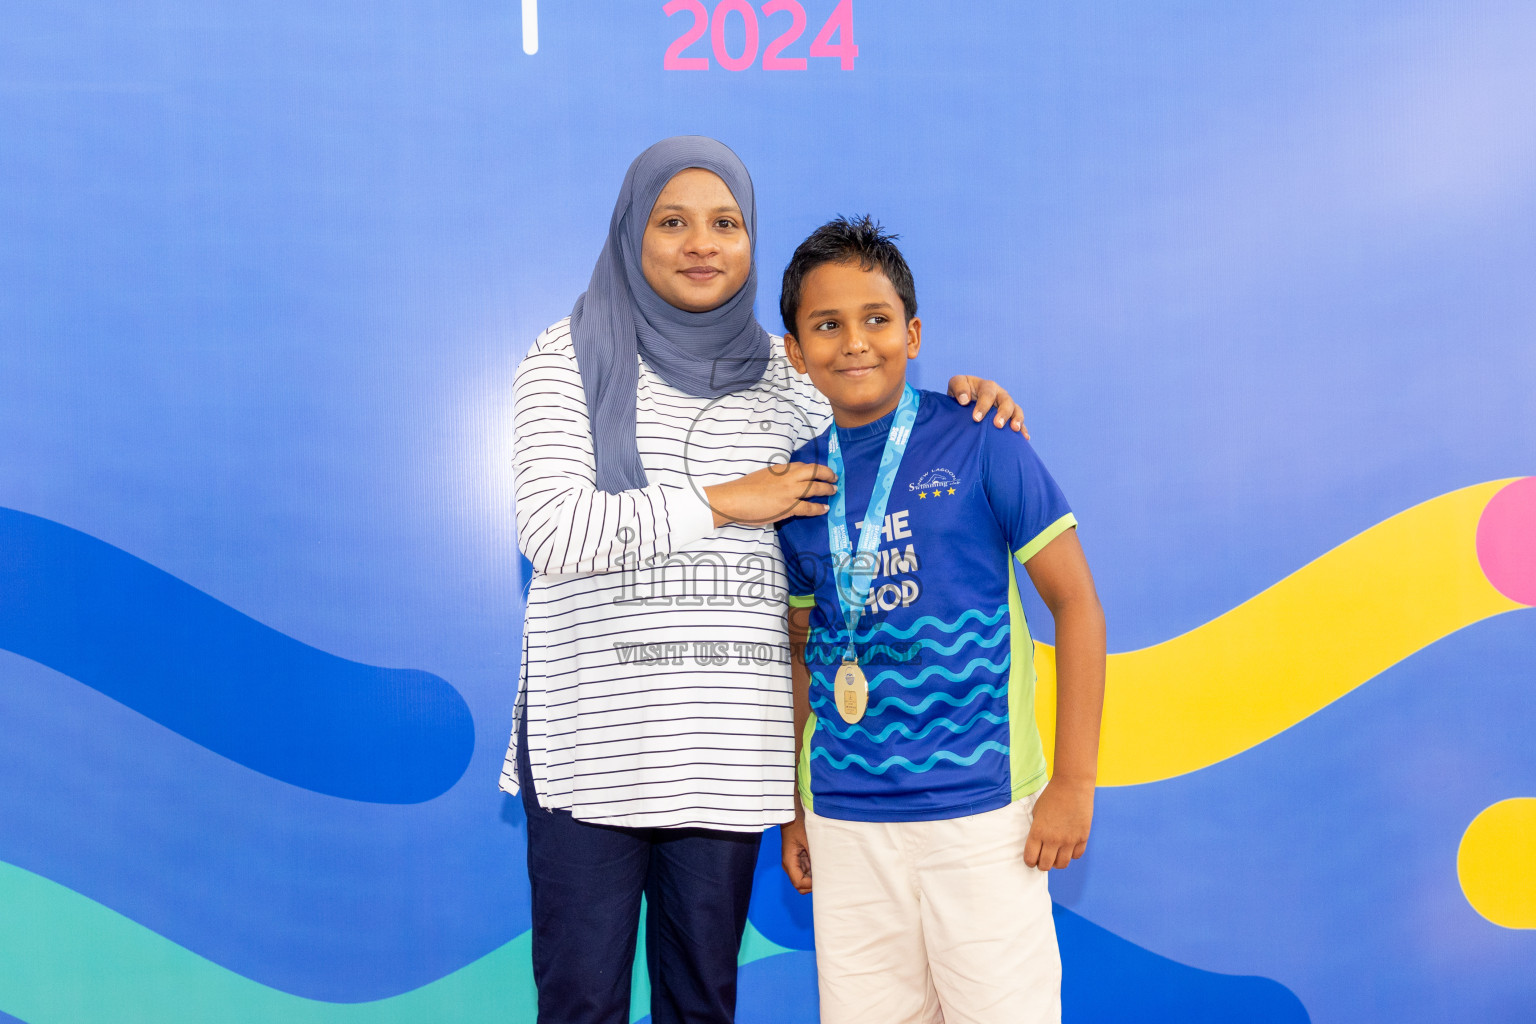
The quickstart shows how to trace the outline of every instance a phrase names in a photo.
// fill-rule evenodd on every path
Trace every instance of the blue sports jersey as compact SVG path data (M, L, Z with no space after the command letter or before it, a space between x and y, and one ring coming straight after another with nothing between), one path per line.
M1018 596L1013 560L1025 562L1076 521L1056 484L1022 435L974 423L970 410L944 395L923 391L912 434L888 501L873 585L853 640L870 687L867 712L858 724L845 723L834 707L832 681L846 646L847 631L835 594L825 517L793 518L780 523L791 605L812 608L805 663L810 675L811 721L807 724L799 771L800 799L822 816L861 821L934 820L994 810L1043 786L1047 768L1034 717L1033 645ZM839 431L848 481L847 512L851 532L858 535L893 414L864 426ZM794 453L793 460L826 464L828 435L824 432Z

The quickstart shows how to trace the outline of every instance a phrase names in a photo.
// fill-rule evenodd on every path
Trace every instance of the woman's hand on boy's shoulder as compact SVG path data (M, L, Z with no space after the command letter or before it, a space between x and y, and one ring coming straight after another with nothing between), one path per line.
M980 422L989 410L995 410L993 425L1001 429L1005 424L1029 439L1029 431L1025 428L1023 410L996 381L980 378L970 375L957 375L950 379L948 393L963 406L971 404L974 398L973 420Z
M788 517L824 515L829 505L806 499L829 497L837 492L836 476L829 467L820 464L790 462L773 464L724 483L707 486L702 489L713 514L715 528L734 523L757 526L768 525Z
M1054 778L1039 795L1034 808L1032 825L1025 845L1024 858L1026 866L1044 871L1067 867L1071 860L1083 856L1091 827L1094 787L1093 782L1075 782Z

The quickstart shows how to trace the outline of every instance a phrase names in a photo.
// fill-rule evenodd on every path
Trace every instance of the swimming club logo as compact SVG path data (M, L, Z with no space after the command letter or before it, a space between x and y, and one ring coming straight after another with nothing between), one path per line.
M940 467L925 472L916 482L907 484L909 491L915 491L920 499L936 498L956 495L960 482L958 476L951 470Z

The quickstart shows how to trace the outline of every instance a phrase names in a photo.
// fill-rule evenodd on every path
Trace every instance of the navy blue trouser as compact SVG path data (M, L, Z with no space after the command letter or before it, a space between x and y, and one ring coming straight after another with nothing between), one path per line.
M538 1024L627 1024L641 894L647 898L647 954L653 1024L733 1024L738 952L745 925L761 834L694 829L642 829L605 826L577 821L568 811L540 809L533 786L524 736L520 737L519 774L527 823L529 873L532 890L532 961L538 996Z

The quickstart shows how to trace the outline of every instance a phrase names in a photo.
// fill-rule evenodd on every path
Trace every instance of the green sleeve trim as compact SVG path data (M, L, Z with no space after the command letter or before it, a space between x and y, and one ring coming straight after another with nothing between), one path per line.
M815 606L816 602L814 595L808 595L804 596L796 595L788 595L788 603L790 607L803 608L811 608Z
M808 811L813 810L813 799L810 780L810 754L811 740L817 725L817 715L811 711L803 730L799 756L797 760L796 781L798 794L802 805Z
M1021 564L1026 563L1042 549L1067 529L1077 526L1077 521L1072 513L1067 513L1041 531L1035 538L1015 552L1015 557Z

